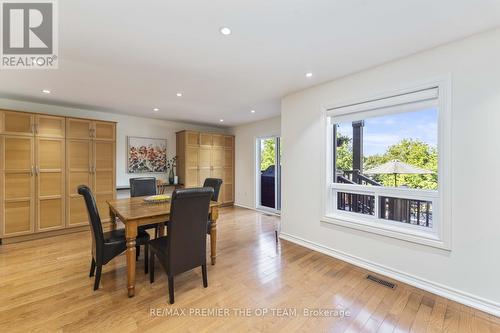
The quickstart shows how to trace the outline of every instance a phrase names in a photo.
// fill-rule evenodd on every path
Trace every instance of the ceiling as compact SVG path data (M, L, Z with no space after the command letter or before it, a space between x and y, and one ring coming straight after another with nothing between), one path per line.
M476 33L500 26L500 1L494 0L275 0L170 0L164 1L142 0L82 0L78 1L59 1L59 70L0 70L0 96L45 103L73 106L133 115L216 125L232 126L280 114L280 99L286 94ZM224 37L219 31L224 26L231 27L232 34ZM42 94L41 89L50 89L52 94ZM313 73L313 77L305 78L307 72ZM183 92L183 97L177 97L176 92Z

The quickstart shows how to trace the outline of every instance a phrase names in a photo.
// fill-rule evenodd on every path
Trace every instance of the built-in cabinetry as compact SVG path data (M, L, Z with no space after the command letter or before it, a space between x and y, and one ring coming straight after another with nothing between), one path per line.
M83 201L75 195L77 185L86 184L93 188L101 212L107 212L106 201L115 197L115 123L63 117L31 113L0 110L0 235L2 239L65 229L77 226L87 225L87 214L83 206Z
M179 177L179 181L187 187L196 187L201 186L206 178L221 178L223 183L219 197L219 200L224 204L230 204L234 203L234 136L229 135L191 131L182 131L177 133L177 145L176 149L177 159L177 173Z
M83 199L77 192L78 185L84 184L90 187L94 194L99 212L101 212L101 219L104 223L109 221L109 217L104 213L108 211L106 201L115 198L116 194L115 177L115 123L73 118L66 118L66 125L67 131L66 142L67 158L66 162L68 174L67 179L67 227L87 225L87 213Z

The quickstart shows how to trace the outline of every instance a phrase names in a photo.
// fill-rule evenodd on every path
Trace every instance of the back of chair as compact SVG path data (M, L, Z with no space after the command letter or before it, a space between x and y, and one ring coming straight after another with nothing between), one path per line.
M95 256L98 253L104 244L104 239L101 219L100 218L96 204L95 199L89 187L85 185L79 185L78 188L78 193L84 197L85 203L87 210L90 226L91 224L91 231L93 239L93 252Z
M220 190L223 181L221 180L223 179L213 178L206 178L204 182L203 188L204 187L210 187L214 189L214 192L211 199L213 201L218 201Z
M210 203L214 191L211 187L202 188L180 189L173 192L171 203L170 220L167 225L168 245L167 251L168 255L168 264L167 273L175 275L199 266L206 264L206 232Z
M154 177L143 177L139 178L132 178L129 180L130 186L130 193L131 197L143 196L152 195L156 195L157 191L156 178Z

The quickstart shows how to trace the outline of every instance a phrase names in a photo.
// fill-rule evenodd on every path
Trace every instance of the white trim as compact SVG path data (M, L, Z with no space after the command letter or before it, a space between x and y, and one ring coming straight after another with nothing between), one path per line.
M398 89L366 98L347 101L333 105L322 107L322 120L324 128L321 145L324 152L322 164L322 176L321 189L322 197L320 219L322 221L391 237L448 250L451 250L451 223L452 219L451 204L451 105L451 76L443 77L410 86L404 89ZM439 158L438 172L439 190L433 199L433 234L428 237L416 236L411 231L409 236L404 232L385 227L386 223L372 223L370 227L365 223L350 223L344 214L339 214L333 205L335 200L330 200L331 196L332 172L331 166L333 159L331 145L327 144L328 136L331 136L331 113L342 112L344 106L362 107L363 103L358 101L382 101L390 96L410 96L414 93L419 91L433 92L425 97L431 102L439 108L438 117L438 154ZM400 189L390 188L384 189L390 197L390 192L396 192ZM436 86L438 100L432 100L432 96L436 93ZM357 116L362 115L364 109L359 109ZM335 183L335 187L350 187ZM356 191L362 191L364 187L360 186ZM414 198L421 194L424 196L428 194L423 191ZM351 219L360 217L351 214ZM335 210L334 219L331 215ZM378 110L373 112L382 112Z
M264 210L246 205L245 204L235 203L233 205L238 207L247 209L266 214L274 215L279 217L281 216L279 211L270 211Z
M432 100L437 100L439 96L439 87L431 87L401 94L395 94L381 98L353 104L329 108L327 111L327 115L331 117L336 117L341 115L352 114L360 112L371 111L383 108L391 108L397 106L399 107L406 104L412 104Z
M500 316L500 303L441 284L433 282L423 278L404 272L387 267L365 259L312 242L305 239L281 232L279 238L338 259L388 277L454 301L488 313L496 316Z

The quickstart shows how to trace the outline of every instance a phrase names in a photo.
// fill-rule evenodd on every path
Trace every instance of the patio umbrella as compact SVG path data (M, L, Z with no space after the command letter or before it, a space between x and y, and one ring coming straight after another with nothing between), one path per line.
M432 174L433 172L429 170L424 169L402 162L398 160L393 160L388 162L365 171L362 173L369 174L394 174L394 183L397 187L397 174Z

